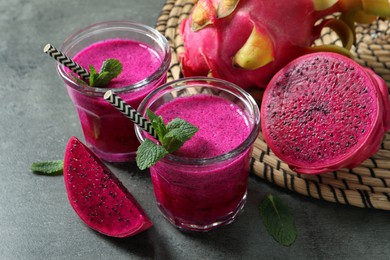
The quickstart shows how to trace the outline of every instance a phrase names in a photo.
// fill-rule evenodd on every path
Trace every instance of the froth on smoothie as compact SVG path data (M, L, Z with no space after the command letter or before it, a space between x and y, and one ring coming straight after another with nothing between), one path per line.
M239 146L248 136L251 130L248 120L241 109L235 104L227 100L220 97L203 94L193 96L178 98L160 107L155 113L161 115L166 123L175 118L180 118L198 127L199 131L174 154L181 156L192 158L209 158L224 154Z
M80 51L73 59L87 69L91 64L98 71L99 71L104 61L108 59L117 59L122 63L123 67L122 73L116 78L111 81L107 87L110 88L118 88L131 85L144 79L150 76L160 67L162 62L155 50L143 43L132 40L124 39L111 39L99 42L98 42L91 45Z

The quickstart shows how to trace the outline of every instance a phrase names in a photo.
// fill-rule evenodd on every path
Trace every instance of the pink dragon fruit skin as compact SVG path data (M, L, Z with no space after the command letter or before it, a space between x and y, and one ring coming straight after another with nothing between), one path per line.
M380 92L380 96L382 99L383 104L387 104L389 101L389 90L387 86L385 81L373 71L371 69L367 68L366 67L366 71L378 88ZM390 106L386 105L384 105L383 114L384 112L384 123L383 127L385 133L389 128L390 130Z
M77 214L84 223L91 228L99 232L108 236L123 238L134 235L151 227L152 223L136 200L119 180L90 149L75 137L71 137L67 145L64 158L64 181L69 201L71 205Z
M390 128L390 102L387 88L385 82L371 70L362 67L352 60L344 56L333 53L322 52L318 53L305 55L294 60L287 65L274 76L265 90L261 107L262 130L265 141L275 155L288 164L290 168L299 173L316 174L338 170L342 168L354 168L379 150L382 137Z

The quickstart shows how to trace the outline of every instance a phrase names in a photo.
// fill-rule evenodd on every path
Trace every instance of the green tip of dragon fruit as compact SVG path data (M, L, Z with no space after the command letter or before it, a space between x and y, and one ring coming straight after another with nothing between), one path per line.
M233 58L233 64L238 67L243 69L252 70L262 67L266 65L274 60L274 54L273 45L267 34L257 30L258 29L254 26L252 31L246 42L244 44L237 52Z
M218 18L222 18L227 16L231 14L235 9L237 6L239 2L239 0L221 0L219 4L218 5L217 12L217 16Z
M321 11L329 8L334 5L339 1L337 0L313 0L314 10L319 11Z
M192 15L191 28L194 32L199 30L205 27L210 24L212 24L215 18L216 12L215 8L214 7L210 2L206 1L202 2L199 2L195 7L192 12Z
M320 52L299 57L288 64L274 76L265 90L261 106L262 131L265 142L279 159L288 164L291 169L299 173L308 174L317 174L339 170L343 168L354 168L378 151L384 135L390 128L390 102L387 88L385 82L371 70L362 67L353 60L338 54L326 52Z
M363 4L363 10L368 14L370 14L385 17L389 17L390 15L390 2L387 0L374 0L376 1L370 0L362 0Z
M105 235L120 238L131 236L141 232L151 227L152 223L134 197L119 180L91 150L75 137L71 137L66 148L64 159L64 181L69 201L71 205L77 214L84 223L91 228Z

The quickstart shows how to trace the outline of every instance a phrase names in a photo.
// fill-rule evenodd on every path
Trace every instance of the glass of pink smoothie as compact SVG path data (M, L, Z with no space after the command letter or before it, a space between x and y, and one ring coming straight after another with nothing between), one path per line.
M177 117L185 120L198 127L199 131L174 154L169 154L150 168L151 175L157 204L161 212L172 224L181 229L192 231L208 231L222 225L232 222L244 206L246 201L249 164L253 144L259 132L259 125L260 119L258 106L250 95L235 85L225 81L211 78L198 77L181 79L167 83L150 93L141 103L139 107L140 114L145 114L147 107L162 117L166 123ZM141 142L150 137L143 131L136 126L136 134Z
M111 90L136 109L142 99L155 88L166 82L166 76L171 58L169 43L159 32L152 28L144 25L128 21L110 21L95 24L80 30L66 39L60 49L63 53L87 69L92 65L99 71L104 61L111 58L118 59L123 65L122 73L105 88L90 87L79 83L74 79L74 74L62 65L57 65L57 70L66 85L68 93L76 108L87 145L101 158L110 162L121 162L134 159L139 142L135 135L133 123L110 104L103 97L105 92Z

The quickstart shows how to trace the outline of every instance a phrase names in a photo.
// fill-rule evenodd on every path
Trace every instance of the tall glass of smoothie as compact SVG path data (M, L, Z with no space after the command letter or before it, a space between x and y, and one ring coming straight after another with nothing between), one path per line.
M243 90L235 85L222 80L200 77L181 79L167 83L150 93L141 103L139 107L140 114L145 114L147 108L162 116L166 123L175 118L181 118L198 127L199 131L177 151L173 154L169 154L150 168L151 175L157 204L161 212L172 224L181 229L192 231L208 231L222 225L232 222L244 206L246 201L249 164L253 144L259 132L259 110L253 98ZM150 136L136 126L136 134L141 142Z
M139 142L135 135L133 123L129 120L103 98L105 91L111 90L136 109L142 99L154 89L166 82L166 76L171 58L171 52L168 42L159 32L152 28L144 25L127 21L110 21L95 24L80 30L66 39L61 48L63 53L87 69L92 65L98 72L106 59L118 59L123 65L122 73L118 77L111 81L107 87L102 88L90 87L77 81L74 74L62 65L57 65L57 71L65 83L68 93L76 108L87 145L101 158L110 162L120 162L134 159Z

